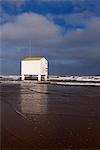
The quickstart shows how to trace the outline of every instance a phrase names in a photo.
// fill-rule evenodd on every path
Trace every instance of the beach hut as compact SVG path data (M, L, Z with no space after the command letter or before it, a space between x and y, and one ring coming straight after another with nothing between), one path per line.
M47 80L48 74L48 62L46 58L42 57L39 57L35 58L24 58L21 62L21 79L24 80L25 80L25 79L27 76L32 78L37 77L38 81L41 81L42 79Z

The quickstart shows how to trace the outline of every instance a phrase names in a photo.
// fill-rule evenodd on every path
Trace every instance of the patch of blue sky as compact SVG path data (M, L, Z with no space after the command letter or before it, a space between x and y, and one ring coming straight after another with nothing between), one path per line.
M85 25L80 22L81 23L67 23L63 20L65 19L57 18L56 17L54 18L53 19L55 23L56 24L57 24L63 28L63 32L66 33L64 32L68 30L69 31L77 29L84 29L85 27Z
M55 18L57 17L53 18L53 21L56 22L54 23L59 25L62 26L66 26L66 24L65 20L61 18Z
M87 12L91 14L91 15L100 16L100 4L99 6L100 2L100 1L95 0L95 3L93 0L91 1L89 0L85 1L87 0L82 1L78 0L77 1L73 3L74 2L69 0L65 1L67 0L62 1L60 0L56 1L54 0L46 2L47 1L26 0L24 4L25 5L20 5L19 7L13 3L9 3L9 1L5 0L6 1L1 1L1 6L5 13L7 13L9 15L16 15L27 12L27 13L29 12L33 12L43 15L51 14L54 15L69 14L80 13ZM60 24L64 24L64 21L61 20L59 21L57 21L59 25ZM61 21L61 23L59 22Z
M58 1L60 2L55 1L49 2L43 2L43 1L39 3L35 1L29 0L31 1L26 1L26 2L25 6L24 4L22 8L24 12L27 11L25 12L30 12L31 11L37 13L41 13L39 14L45 15L49 13L52 14L64 14L68 13L72 11L72 6L70 2L68 5L65 5L65 2L62 2Z
M46 1L30 0L25 1L24 5L22 5L19 7L18 7L12 3L8 3L10 2L6 0L1 2L3 8L7 13L12 14L17 14L21 12L30 12L30 11L38 13L45 15L49 13L54 14L64 14L80 12L89 11L96 14L97 15L99 15L100 9L100 1L98 0L86 0L82 1L78 0L74 1L68 0L61 1L61 0L56 1L58 0L47 1L49 2Z
M5 1L1 3L2 10L7 14L12 15L17 15L18 14L18 10L15 5L13 5L6 1L5 3Z
M85 25L79 24L66 24L66 28L65 29L69 31L74 30L81 30L86 28Z
M68 31L68 26L67 28L66 23L64 20L65 19L59 18L55 18L57 17L53 18L54 23L62 27L63 28L62 33L63 35L67 29Z

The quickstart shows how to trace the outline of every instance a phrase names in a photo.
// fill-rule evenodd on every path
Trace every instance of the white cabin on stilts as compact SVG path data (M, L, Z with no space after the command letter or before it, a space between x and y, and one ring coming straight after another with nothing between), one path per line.
M48 74L48 62L46 58L42 57L40 58L24 58L21 62L21 80L24 80L28 77L32 78L33 80L35 76L36 78L37 76L38 81L45 80L47 80Z

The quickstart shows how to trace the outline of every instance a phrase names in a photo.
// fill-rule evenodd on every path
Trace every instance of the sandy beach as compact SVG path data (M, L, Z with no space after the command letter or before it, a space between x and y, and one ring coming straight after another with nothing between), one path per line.
M43 84L39 84L31 82L22 83L15 83L1 83L1 91L0 89L1 96L1 100L0 98L1 104L1 146L2 150L5 149L27 149L25 150L34 149L100 149L100 87L86 86L67 86L61 85Z

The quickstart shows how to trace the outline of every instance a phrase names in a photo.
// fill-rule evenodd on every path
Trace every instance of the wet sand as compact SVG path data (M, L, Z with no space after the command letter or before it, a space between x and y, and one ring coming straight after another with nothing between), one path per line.
M12 150L21 149L29 150L32 149L100 149L100 87L84 86L64 86L60 85L38 84L29 83L17 84L5 84L1 83L1 97L0 102L1 100L1 146L2 150L5 149L14 149Z

